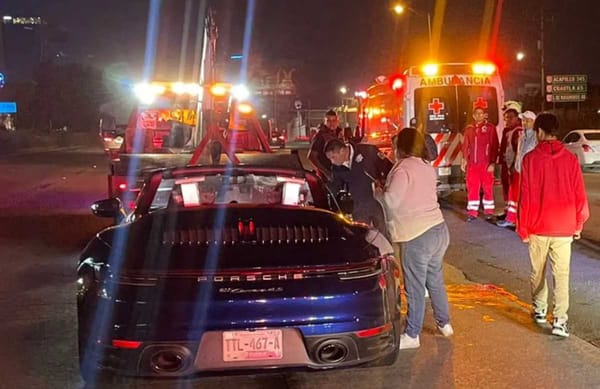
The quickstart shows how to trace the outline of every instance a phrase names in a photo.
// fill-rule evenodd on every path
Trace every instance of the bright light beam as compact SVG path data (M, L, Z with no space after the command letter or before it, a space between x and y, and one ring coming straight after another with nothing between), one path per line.
M253 23L255 8L256 0L249 0L247 4L247 13L245 23L243 43L242 65L240 72L240 79L241 83L246 84L247 78L247 73L248 61L250 52L252 31L253 27Z
M86 351L83 356L84 362L84 366L91 366L96 365L98 354L89 352L95 347L95 343L97 339L104 339L107 333L113 329L108 326L112 321L114 306L100 303L96 309L92 333L88 334L89 338L86 347ZM149 9L144 70L144 80L147 81L151 78L154 70L154 63L156 51L156 46L160 16L160 10L161 0L151 0ZM125 250L128 238L127 228L118 228L115 234L113 244L110 252L108 261L111 265L110 270L117 276L120 274L125 256ZM128 167L127 180L128 188L137 180L134 174L137 170L138 164L136 159L131 159L131 163ZM141 135L142 131L136 130L134 138L134 152L140 151L143 137ZM113 298L117 283L106 283L108 297ZM128 204L133 200L132 193L128 191L124 196L124 203Z

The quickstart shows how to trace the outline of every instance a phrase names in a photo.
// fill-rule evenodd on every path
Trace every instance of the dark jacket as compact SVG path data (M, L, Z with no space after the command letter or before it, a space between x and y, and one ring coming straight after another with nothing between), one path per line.
M360 143L362 144L350 144L353 150L352 162L349 169L344 166L332 166L333 181L330 187L335 194L346 185L354 201L354 209L353 216L355 220L369 223L371 220L379 230L384 231L383 213L380 206L373 196L373 179L381 180L384 182L393 165L391 161L374 145ZM377 225L381 222L382 225Z
M325 146L329 140L337 138L337 134L340 129L332 130L325 126L321 125L319 130L312 141L309 151L309 159L311 159L310 155L316 153L319 163L328 170L325 172L319 172L322 173L331 174L331 163L324 153Z

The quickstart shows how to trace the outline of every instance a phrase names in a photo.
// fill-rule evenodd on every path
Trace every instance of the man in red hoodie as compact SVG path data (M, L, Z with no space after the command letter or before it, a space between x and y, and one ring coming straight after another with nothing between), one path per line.
M495 210L493 188L495 163L498 153L498 139L495 125L488 123L485 119L485 111L481 108L475 108L473 111L474 124L470 124L465 128L462 149L463 158L462 163L462 168L466 173L467 196L468 198L467 209L468 215L466 220L469 222L477 218L480 204L480 191L483 187L483 206L485 215L488 220L492 218Z
M534 315L535 321L540 324L546 323L548 291L545 275L546 264L549 256L554 282L553 335L569 337L567 326L569 302L569 277L572 240L580 238L583 225L589 217L589 208L581 169L576 157L557 140L558 130L558 121L555 115L548 113L542 113L535 119L534 126L539 142L535 149L526 155L523 160L521 182L521 195L518 212L517 232L522 240L529 244L529 253L531 264L531 281Z

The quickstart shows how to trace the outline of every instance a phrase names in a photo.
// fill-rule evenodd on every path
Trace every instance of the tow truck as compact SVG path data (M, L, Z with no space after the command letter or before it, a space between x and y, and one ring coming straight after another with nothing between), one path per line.
M137 196L148 172L158 168L192 165L203 163L220 164L224 153L232 164L240 163L238 152L248 153L252 152L271 153L271 149L250 99L250 92L246 86L216 80L217 68L216 46L218 35L213 9L208 7L204 24L205 47L201 60L200 73L194 76L199 82L152 80L139 83L132 87L138 101L130 116L118 151L110 151L110 171L108 175L108 196L120 199L124 210L127 214L134 209Z
M221 82L202 87L200 84L162 81L156 81L135 85L134 90L141 102L131 114L119 152L111 154L110 171L108 178L108 197L116 197L120 199L127 214L135 207L135 201L145 177L146 172L159 168L207 163L220 164L224 154L232 164L240 163L237 153L259 152L264 153L272 153L269 143L257 118L252 104L244 98L249 94L242 87ZM210 101L201 112L202 121L198 122L198 98L202 93L205 97L204 102Z

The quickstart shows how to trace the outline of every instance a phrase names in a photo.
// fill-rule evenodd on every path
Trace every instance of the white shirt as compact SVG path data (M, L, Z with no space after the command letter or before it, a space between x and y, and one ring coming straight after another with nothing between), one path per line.
M354 155L354 149L351 144L348 144L349 150L350 148L349 159L343 163L341 164L349 169L351 169L351 167Z

